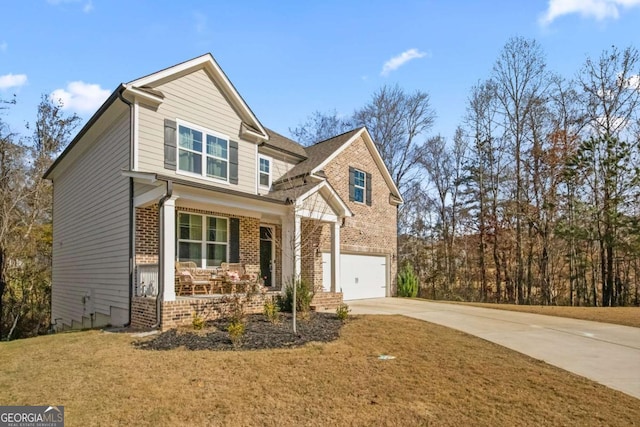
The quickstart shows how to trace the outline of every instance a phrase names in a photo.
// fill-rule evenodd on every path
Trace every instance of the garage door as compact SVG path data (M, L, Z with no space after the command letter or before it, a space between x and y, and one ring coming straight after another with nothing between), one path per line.
M386 266L386 256L381 256L341 254L341 266L340 283L343 293L343 300L349 300L386 297L386 279L387 275ZM330 291L331 281L331 253L323 253L323 287L326 291Z

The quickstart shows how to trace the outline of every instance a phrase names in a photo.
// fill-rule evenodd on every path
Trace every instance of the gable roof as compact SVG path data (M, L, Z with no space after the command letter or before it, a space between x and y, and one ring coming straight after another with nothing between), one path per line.
M318 181L303 182L299 185L295 185L290 188L273 190L265 196L269 198L282 201L287 204L300 203L316 193L320 194L324 199L332 208L337 210L337 213L341 216L352 216L354 215L327 180Z
M158 85L175 79L198 70L205 70L214 81L232 107L238 114L242 120L244 125L242 131L244 134L260 141L265 141L269 139L269 135L252 111L210 53L203 55L126 83L126 88L133 91L135 90L148 92Z
M322 141L310 146L305 149L307 156L306 160L296 165L286 174L275 182L277 183L303 176L308 175L321 164L330 156L357 133L363 129L362 127L344 133L326 140Z
M360 127L328 139L317 143L311 146L306 147L307 159L293 167L288 173L274 183L277 184L297 178L309 175L313 175L320 176L320 173L327 163L328 163L338 155L354 141L360 137L362 137L393 196L394 202L398 203L402 203L403 199L375 145L369 133L365 127Z

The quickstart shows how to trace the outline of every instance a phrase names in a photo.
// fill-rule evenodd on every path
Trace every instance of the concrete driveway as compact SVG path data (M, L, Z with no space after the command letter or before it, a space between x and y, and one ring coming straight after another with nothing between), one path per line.
M399 314L456 329L517 351L592 380L640 399L640 328L636 328L596 322L549 316L474 307L395 298L348 301L353 314Z

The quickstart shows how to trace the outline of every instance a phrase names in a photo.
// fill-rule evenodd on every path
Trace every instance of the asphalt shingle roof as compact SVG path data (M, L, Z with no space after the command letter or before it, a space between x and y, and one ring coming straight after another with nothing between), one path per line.
M307 154L305 148L300 144L270 129L265 128L270 137L269 141L264 144L270 146L276 149L282 150L293 154L303 158L307 158Z
M293 167L290 171L276 182L280 182L300 176L303 176L308 174L330 156L334 152L363 128L360 127L315 144L305 148L307 159Z

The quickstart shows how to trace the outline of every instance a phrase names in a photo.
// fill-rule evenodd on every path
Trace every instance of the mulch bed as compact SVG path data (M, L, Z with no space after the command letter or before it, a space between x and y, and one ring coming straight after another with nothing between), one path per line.
M149 340L138 341L133 344L138 348L148 350L169 350L181 347L191 350L252 350L297 347L309 342L327 342L338 339L342 323L334 313L311 313L308 320L297 319L297 334L292 333L292 316L288 314L283 315L280 324L273 324L266 319L263 314L247 315L245 334L240 345L233 346L226 328L229 324L229 320L222 320L208 321L204 330L194 331L190 329L172 329L155 336Z

